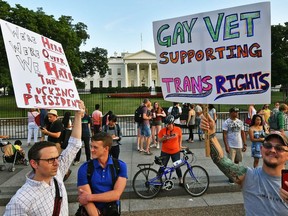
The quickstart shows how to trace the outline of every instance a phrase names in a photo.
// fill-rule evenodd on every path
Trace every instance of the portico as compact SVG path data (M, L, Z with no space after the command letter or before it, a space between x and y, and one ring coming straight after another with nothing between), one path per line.
M149 87L153 85L155 86L159 86L159 78L158 71L155 54L149 52L145 50L136 53L124 55L123 61L125 66L125 87L136 86L145 86Z

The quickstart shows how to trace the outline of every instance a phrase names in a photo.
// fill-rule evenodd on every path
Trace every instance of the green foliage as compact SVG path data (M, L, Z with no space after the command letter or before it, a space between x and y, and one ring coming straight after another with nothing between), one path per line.
M93 48L90 52L83 52L81 53L81 57L83 61L83 63L81 77L85 77L88 75L93 76L97 70L98 73L99 71L100 76L104 76L106 73L108 69L108 61L107 54L108 56L107 50L101 48L95 47L97 48Z
M108 68L107 64L108 62L106 50L101 48L94 48L89 52L83 52L87 55L81 55L80 46L86 43L86 40L90 37L87 31L87 27L83 22L74 23L73 17L63 15L56 20L53 15L46 15L42 8L38 8L36 12L23 7L19 3L14 8L4 1L0 0L0 19L2 19L30 30L60 43L61 43L64 50L72 73L74 77L86 77L89 73L94 75L95 71L104 76ZM7 58L2 35L0 33L0 86L9 86L12 90L12 85L11 78L9 74L9 70ZM93 72L87 73L87 68L95 69ZM86 64L82 64L85 60Z
M272 52L271 56L272 66L271 74L272 82L272 86L279 85L277 84L282 84L283 86L288 87L288 34L288 22L287 22L283 25L272 25L271 30L271 37L272 43L271 48Z

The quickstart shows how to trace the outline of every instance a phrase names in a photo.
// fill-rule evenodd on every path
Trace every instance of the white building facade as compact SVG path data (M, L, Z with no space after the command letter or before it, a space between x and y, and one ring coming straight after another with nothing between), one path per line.
M146 87L155 86L160 86L159 76L158 71L156 59L156 54L152 53L145 50L142 50L136 53L122 53L121 56L117 56L117 53L116 53L108 59L108 66L109 68L105 76L100 76L97 72L93 77L89 76L85 78L85 89L91 89L95 87L101 88L102 87L127 87L148 86Z

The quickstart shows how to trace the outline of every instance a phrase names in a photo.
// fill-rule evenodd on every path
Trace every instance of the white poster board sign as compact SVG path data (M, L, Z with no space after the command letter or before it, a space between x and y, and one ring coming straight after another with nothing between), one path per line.
M9 65L17 106L20 108L45 108L78 110L79 98L78 92L63 49L61 44L43 36L31 31L3 20L0 20L1 27Z
M220 10L153 22L153 27L154 41L161 84L164 100L192 103L231 104L269 104L271 100L271 36L270 3L265 2Z

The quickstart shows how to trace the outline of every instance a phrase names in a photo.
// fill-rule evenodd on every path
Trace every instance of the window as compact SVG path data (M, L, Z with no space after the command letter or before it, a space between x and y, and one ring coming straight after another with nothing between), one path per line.
M121 80L118 80L118 87L121 88Z
M120 76L121 76L121 68L117 68L117 75Z
M109 87L112 87L112 81L109 81L108 83Z
M93 81L90 81L90 89L93 89L94 85Z
M108 75L112 75L112 69L110 67L108 70Z
M102 88L103 86L103 81L99 81L99 87Z
M134 87L135 85L134 80L131 80L131 87Z

